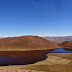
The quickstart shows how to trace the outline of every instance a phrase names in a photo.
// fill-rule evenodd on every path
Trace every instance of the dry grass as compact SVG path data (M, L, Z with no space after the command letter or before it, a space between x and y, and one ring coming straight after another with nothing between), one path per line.
M62 57L52 56L48 56L48 58L46 60L35 63L34 65L49 65L62 64L66 64L70 62L71 60L60 58Z
M38 62L32 65L28 65L27 68L41 71L52 72L72 72L72 58L72 54L55 54L56 55L50 54L49 53L48 59L47 59L43 61ZM69 55L71 56L69 59L69 57L66 57Z
M72 72L72 53L54 53L56 54L52 53L52 54L48 54L48 58L46 60L38 62L34 64L27 65L15 66L10 66L4 67L6 66L0 67L0 72Z
M1 47L0 51L27 51L38 50L49 50L47 48L43 49L45 48L41 49L41 48L36 49L24 48L18 48L20 49L16 48L10 48L2 49ZM51 47L50 49L52 49Z
M21 69L25 66L7 66L5 67L0 67L0 72L45 72L43 71L34 70L28 69Z

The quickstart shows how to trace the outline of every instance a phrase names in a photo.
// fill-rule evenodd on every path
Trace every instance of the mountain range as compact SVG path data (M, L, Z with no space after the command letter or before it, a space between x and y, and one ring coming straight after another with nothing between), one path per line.
M72 41L72 36L59 36L55 37L53 36L49 37L51 36L45 36L47 37L42 37L53 42L61 42L68 41Z

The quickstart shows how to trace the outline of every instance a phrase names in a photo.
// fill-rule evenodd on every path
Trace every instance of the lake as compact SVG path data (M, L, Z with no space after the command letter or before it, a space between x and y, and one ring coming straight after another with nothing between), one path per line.
M4 66L7 65L5 66L10 65L24 65L36 63L36 62L45 60L47 58L46 54L51 53L72 53L72 50L67 49L63 48L58 48L56 49L44 50L40 50L26 51L0 51L0 66Z
M36 62L45 60L47 58L46 54L52 51L54 49L49 49L51 50L40 50L26 51L0 51L0 66L4 66L7 65L5 66L10 65L24 65L36 63Z
M72 53L72 50L63 48L58 48L56 49L55 49L49 53Z

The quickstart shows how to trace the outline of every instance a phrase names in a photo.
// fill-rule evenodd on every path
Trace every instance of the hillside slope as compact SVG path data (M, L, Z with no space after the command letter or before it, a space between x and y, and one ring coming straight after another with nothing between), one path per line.
M72 49L72 41L66 41L59 44L59 45L64 48Z
M22 36L20 37L11 37L0 39L0 49L40 49L38 48L43 49L56 48L58 46L56 45L50 41L40 37L36 36Z

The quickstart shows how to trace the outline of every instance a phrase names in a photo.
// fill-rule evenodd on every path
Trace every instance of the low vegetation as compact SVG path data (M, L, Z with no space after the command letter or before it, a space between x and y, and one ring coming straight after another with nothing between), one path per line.
M34 65L49 65L62 64L66 64L70 62L71 60L64 59L60 57L55 56L51 56L49 55L47 59L43 61L35 63Z
M62 53L64 54L58 53L60 54L56 53L54 54L49 54L48 58L46 60L38 62L32 65L28 65L27 68L27 69L36 70L50 72L72 72L72 58L72 54L66 54ZM70 57L66 57L70 55L71 57L69 58Z
M46 60L42 61L32 64L27 65L15 66L8 66L4 67L6 66L0 67L0 72L72 72L72 53L50 53L47 55L48 57Z

